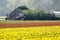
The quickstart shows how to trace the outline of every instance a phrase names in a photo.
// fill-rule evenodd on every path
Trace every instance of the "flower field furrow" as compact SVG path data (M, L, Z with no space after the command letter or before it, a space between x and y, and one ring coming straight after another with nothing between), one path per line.
M49 26L49 27L42 26L40 27L32 27L20 28L1 28L0 31L0 40L60 40L60 26L56 27L58 26L51 26L53 27Z

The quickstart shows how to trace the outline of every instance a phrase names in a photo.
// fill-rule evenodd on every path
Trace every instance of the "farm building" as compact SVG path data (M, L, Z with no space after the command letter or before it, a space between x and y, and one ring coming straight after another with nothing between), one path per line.
M6 20L4 19L8 16L0 16L0 20Z
M60 11L53 11L53 13L54 13L56 17L60 17Z
M21 6L17 8L8 15L10 16L7 16L6 20L19 20L20 18L23 19L24 17L23 11L29 9L25 6Z
M21 6L17 8L13 11L7 16L6 20L25 20L23 19L28 20L55 20L56 18L55 13L53 11L52 13L39 10L38 11L34 10L35 11L29 10L27 9L30 9L25 6ZM25 13L22 11L26 10Z

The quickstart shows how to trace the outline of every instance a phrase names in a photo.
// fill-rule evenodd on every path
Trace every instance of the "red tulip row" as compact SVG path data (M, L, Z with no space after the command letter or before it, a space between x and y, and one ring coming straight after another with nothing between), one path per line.
M7 24L9 23L4 24L6 23L0 24L0 27L30 27L41 26L60 26L60 22L21 22L19 23L13 23Z

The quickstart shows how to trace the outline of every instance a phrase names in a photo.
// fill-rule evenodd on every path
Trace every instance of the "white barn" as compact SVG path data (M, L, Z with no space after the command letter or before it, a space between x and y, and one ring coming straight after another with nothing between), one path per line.
M56 15L55 16L59 17L60 15L60 11L54 11L52 12Z
M8 17L6 16L0 16L0 20L6 20L4 19Z

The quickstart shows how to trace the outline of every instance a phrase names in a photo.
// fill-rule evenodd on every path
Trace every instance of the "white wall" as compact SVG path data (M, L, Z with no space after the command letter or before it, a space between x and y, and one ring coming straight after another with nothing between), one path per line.
M4 19L8 16L0 16L0 20L6 20Z

